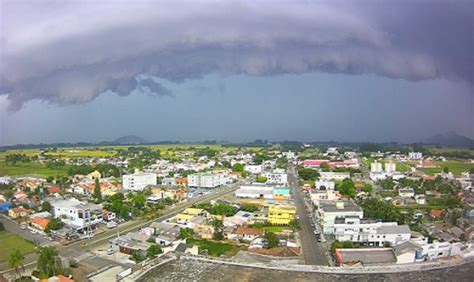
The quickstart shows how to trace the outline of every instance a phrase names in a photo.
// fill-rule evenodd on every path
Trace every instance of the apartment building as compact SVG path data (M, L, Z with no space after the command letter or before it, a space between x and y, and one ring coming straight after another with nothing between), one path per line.
M320 201L320 202L317 208L317 211L322 228L324 234L335 234L334 226L336 218L343 218L351 216L356 216L362 219L363 217L363 209L353 202L349 200L340 200L335 202L331 201Z
M102 212L102 204L93 204L80 201L74 198L67 200L62 200L56 201L51 203L53 210L53 214L55 218L59 218L63 222L77 231L77 232L86 233L89 229L94 231L98 224L103 223Z
M157 175L154 173L142 173L137 171L133 174L123 175L122 178L122 182L123 188L124 190L133 191L143 191L146 186L151 185L157 185Z

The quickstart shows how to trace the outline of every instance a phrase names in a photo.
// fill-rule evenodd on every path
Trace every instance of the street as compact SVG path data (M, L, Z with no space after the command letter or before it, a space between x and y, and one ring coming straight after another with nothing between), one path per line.
M9 221L4 225L7 231L17 234L27 240L31 240L32 236L34 235L36 239L40 239L43 244L55 245L61 256L70 259L74 258L77 259L86 254L87 254L90 249L100 246L108 242L108 240L120 234L124 234L139 229L156 221L162 221L172 217L194 204L210 201L216 199L233 192L239 187L240 183L238 182L229 187L223 188L216 192L212 192L208 194L177 205L167 210L159 217L148 221L140 220L136 220L127 222L114 229L109 230L92 238L90 242L83 240L75 242L65 246L55 242L53 243L48 240L45 235L33 234L27 230L21 229L18 224L12 222L5 218L0 218L2 222ZM24 262L25 266L31 266L35 264L37 259L37 254L31 254L26 256ZM3 262L0 266L0 274L8 272L8 264Z
M305 203L300 188L298 184L298 178L296 174L295 168L293 165L289 165L288 170L288 180L293 192L293 195L297 209L297 213L301 224L301 229L299 232L301 243L301 245L306 264L313 265L328 265L328 262L325 249L323 246L323 243L318 242L316 237L314 233L313 234L314 229L311 225L311 219L305 209Z

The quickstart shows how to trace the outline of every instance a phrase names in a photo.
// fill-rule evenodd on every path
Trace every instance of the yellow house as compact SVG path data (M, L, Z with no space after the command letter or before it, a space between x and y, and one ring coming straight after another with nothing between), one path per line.
M186 208L183 212L183 214L194 215L194 216L201 215L202 215L204 210L203 209L193 208Z
M17 207L9 210L8 215L13 219L15 219L25 217L32 213L34 211L27 209L26 209L22 207Z
M202 209L194 208L187 208L181 213L176 216L176 222L180 224L184 224L189 222L194 218L198 216L205 215L206 212Z
M193 227L193 232L198 236L203 239L212 239L213 237L214 232L214 228L212 225L206 224L199 224Z
M294 207L288 206L284 206L274 205L269 207L268 220L271 224L278 225L285 225L289 224L292 219L293 219L296 212L296 208Z
M87 175L87 179L91 181L95 181L96 179L100 180L101 178L101 173L98 171L96 170L92 172Z

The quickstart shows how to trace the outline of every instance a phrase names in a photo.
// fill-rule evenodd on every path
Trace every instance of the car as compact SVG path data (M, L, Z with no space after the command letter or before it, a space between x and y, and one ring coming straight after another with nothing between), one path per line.
M116 252L112 249L108 249L107 251L107 255L111 255L115 253Z
M314 230L313 233L317 235L321 235L320 234L319 230Z

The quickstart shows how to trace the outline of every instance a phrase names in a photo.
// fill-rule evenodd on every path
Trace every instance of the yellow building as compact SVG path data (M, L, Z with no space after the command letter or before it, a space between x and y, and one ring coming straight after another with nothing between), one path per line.
M276 225L285 225L289 224L292 219L293 219L296 212L296 207L286 206L273 205L269 207L268 219L267 217L269 223Z
M181 213L176 216L176 222L180 224L185 224L189 222L194 218L200 216L206 216L206 212L202 209L194 208L187 208Z
M100 180L101 178L101 173L98 171L96 170L92 172L87 175L87 179L91 181L95 181L96 179Z

